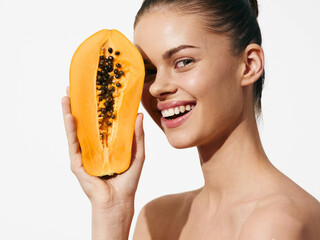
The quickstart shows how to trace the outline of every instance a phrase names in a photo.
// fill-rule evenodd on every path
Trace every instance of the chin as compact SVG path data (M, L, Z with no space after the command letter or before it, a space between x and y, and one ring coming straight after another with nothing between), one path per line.
M176 133L165 131L164 130L165 136L166 134L167 139L171 146L177 149L182 149L189 148L197 146L197 142L195 138L191 136L193 136L193 135L189 133L190 134L183 134L176 132Z

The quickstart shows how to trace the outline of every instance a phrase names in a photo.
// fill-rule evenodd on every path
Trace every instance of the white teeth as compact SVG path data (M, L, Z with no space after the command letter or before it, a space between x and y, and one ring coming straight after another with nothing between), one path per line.
M185 106L183 105L178 107L166 109L161 111L162 116L165 117L169 117L180 114L180 113L184 113L186 111L191 111L194 107L194 105L187 105Z
M168 115L168 110L163 110L162 113L163 117L167 117Z
M174 115L174 110L175 109L172 108L168 109L168 113L167 117L170 117Z

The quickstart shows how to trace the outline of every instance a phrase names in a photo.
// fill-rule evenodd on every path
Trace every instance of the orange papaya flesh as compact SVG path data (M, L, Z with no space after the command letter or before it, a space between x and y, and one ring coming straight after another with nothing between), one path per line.
M75 119L77 127L77 134L81 150L83 166L87 173L94 176L99 176L112 175L116 173L121 173L127 170L130 164L135 122L141 97L145 72L144 63L141 55L135 46L120 32L116 30L110 30L104 29L94 34L85 40L76 50L71 61L69 77L70 81L70 94L71 112Z

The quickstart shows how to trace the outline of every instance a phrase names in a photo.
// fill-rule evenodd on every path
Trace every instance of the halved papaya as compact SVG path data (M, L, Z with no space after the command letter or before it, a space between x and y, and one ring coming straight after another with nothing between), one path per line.
M90 175L97 176L112 175L115 173L121 173L127 170L130 164L133 138L135 122L141 97L145 72L143 58L137 49L123 34L116 30L110 30L104 29L94 34L88 38L78 47L73 56L70 67L70 93L71 111L76 121L78 137L82 154L82 159L84 168Z

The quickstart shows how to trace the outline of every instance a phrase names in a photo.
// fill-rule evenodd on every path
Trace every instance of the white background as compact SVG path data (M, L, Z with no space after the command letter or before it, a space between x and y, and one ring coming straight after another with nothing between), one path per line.
M65 88L68 84L68 71L71 58L78 45L90 35L103 28L117 28L132 40L134 17L142 0L92 1L71 0L41 1L32 0L26 1L0 0L0 6L0 151L0 239L30 239L35 240L78 239L90 239L91 225L91 211L89 202L69 168L69 161L60 104L60 99L65 93ZM320 85L320 35L319 25L320 19L320 2L316 0L299 1L295 0L260 0L260 14L259 19L263 36L263 46L266 58L266 78L262 101L263 121L260 125L261 138L267 154L274 165L320 201L320 155L319 151L320 121L319 97ZM203 181L196 149L176 150L169 146L164 136L147 115L145 121L146 143L146 160L136 197L136 214L147 201L162 195L190 190L203 186ZM133 223L135 227L136 215Z

